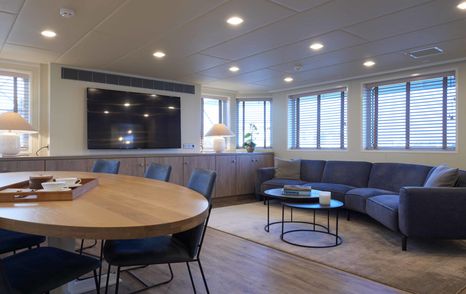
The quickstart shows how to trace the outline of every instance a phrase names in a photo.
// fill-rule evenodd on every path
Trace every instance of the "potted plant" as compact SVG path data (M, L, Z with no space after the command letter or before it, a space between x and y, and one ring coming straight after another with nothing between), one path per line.
M257 128L254 124L250 124L250 131L244 135L244 139L243 148L245 148L249 153L254 152L256 144L253 140L253 136L257 133Z

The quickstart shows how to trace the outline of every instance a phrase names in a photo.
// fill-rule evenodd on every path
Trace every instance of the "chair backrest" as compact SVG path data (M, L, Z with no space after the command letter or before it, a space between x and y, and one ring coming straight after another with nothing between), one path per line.
M99 159L94 162L94 164L92 168L92 172L99 173L101 173L118 174L120 165L120 161L116 160L109 160Z
M177 239L187 246L191 257L194 258L198 255L201 249L210 214L211 209L211 205L212 193L216 178L216 173L215 171L200 169L194 169L189 180L188 184L188 188L198 192L204 196L208 200L209 204L209 208L208 215L205 222L198 226L194 228L184 232L178 233L172 236Z
M0 293L11 294L9 293L14 293L9 282L3 267L2 261L0 258Z
M144 177L147 178L163 181L168 182L170 177L172 167L169 165L164 165L156 163L151 163L147 170L146 171Z

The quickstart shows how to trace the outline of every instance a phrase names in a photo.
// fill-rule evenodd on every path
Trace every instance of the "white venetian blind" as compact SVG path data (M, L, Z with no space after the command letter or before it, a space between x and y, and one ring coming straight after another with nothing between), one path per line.
M17 73L0 71L0 113L9 112L17 112L30 123L30 79L28 75ZM29 148L29 135L22 135L20 138L21 149L25 150Z
M403 149L407 150L426 149L452 150L456 149L456 80L453 72L402 79L396 81L376 83L365 85L364 110L364 141L366 149Z
M244 141L244 135L248 133L252 132L252 126L255 126L257 130L253 132L253 142L256 143L256 148L271 148L271 99L237 99L237 148L242 148Z
M303 148L326 149L346 149L346 141L347 125L346 127L347 113L346 88L340 88L317 92L290 96L288 104L288 144L290 148L295 149Z

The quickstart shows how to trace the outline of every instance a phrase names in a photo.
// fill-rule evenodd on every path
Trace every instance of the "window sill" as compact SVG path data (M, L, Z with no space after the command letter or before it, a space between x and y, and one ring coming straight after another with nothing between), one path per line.
M313 148L289 148L286 150L290 151L305 152L346 152L348 151L347 147L346 149L334 148L325 148L321 149Z

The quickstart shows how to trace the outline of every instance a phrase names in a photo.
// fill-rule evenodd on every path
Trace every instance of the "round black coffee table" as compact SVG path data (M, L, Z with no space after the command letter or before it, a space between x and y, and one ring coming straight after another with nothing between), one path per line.
M331 200L330 205L322 205L318 203L292 203L282 202L282 221L281 240L287 243L298 246L310 248L325 248L334 247L342 244L342 238L338 235L339 215L339 210L344 204L337 200ZM284 211L285 207L301 209L312 210L313 212L313 221L306 224L312 224L314 228L310 229L297 229L286 231L285 232ZM290 241L285 239L285 235L294 232L310 232L322 234L330 235L335 237L335 242L328 245L313 245L301 244ZM317 224L315 218L316 210L322 210L327 211L327 226ZM336 226L335 233L330 232L330 210L335 210L336 214ZM296 223L303 223L301 222L293 222Z
M267 223L264 228L265 231L268 232L270 231L270 226L276 224L280 224L284 222L288 223L293 222L293 211L291 207L291 214L290 221L285 221L282 217L282 221L270 222L270 200L278 200L282 202L291 203L314 203L318 202L319 195L321 191L319 190L312 190L310 196L292 195L283 195L283 188L274 188L276 189L271 189L264 191L264 195L267 203ZM310 224L307 222L300 222L296 221L293 223L299 223Z

